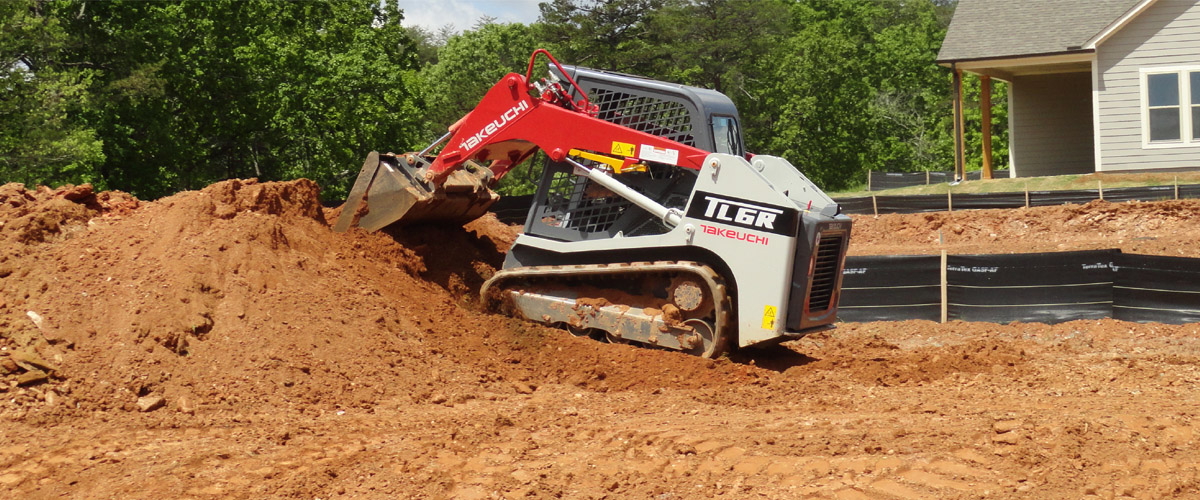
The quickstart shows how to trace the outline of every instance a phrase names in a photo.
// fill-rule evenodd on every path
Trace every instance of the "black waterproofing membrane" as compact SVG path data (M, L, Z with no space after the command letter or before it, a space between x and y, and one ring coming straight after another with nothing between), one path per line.
M534 195L513 196L503 196L488 209L496 215L497 219L507 224L525 224L527 216L533 203Z
M1098 319L1112 316L1114 273L1116 250L992 255L954 255L947 258L947 296L948 318L969 321L1004 323L1013 321L1055 323L1079 319Z
M834 200L839 204L843 213L854 214L870 214L874 213L873 206L873 201L871 197L855 197L853 198L843 198Z
M848 257L843 272L842 294L839 304L839 317L846 321L882 321L902 319L924 319L934 321L940 321L941 307L940 256L875 256L871 257Z
M917 172L880 172L870 171L869 176L869 190L875 191L920 185L946 183L954 180L954 173L943 171ZM982 171L968 171L966 175L967 180L978 180L982 178ZM1009 170L993 170L993 178L1010 178Z
M1175 198L1175 187L1172 185L1164 186L1148 186L1124 188L1110 190L1104 189L1104 197L1105 201L1114 202L1139 201L1154 201L1171 200Z
M912 213L946 211L948 207L948 197L944 195L914 195L912 196L876 196L873 202L871 198L867 198L868 203L874 202L875 206L868 205L867 214L873 213L876 208L879 214L894 213ZM854 213L844 209L842 213ZM841 203L840 199L834 201Z
M991 255L948 255L946 261L946 288L945 303L948 319L1001 323L1014 321L1052 323L1083 319L1113 318L1127 321L1178 324L1200 322L1200 259L1125 254L1113 249L1092 251ZM838 317L844 321L894 321L914 319L941 320L941 256L855 256L847 258Z
M954 194L861 197L834 199L841 205L843 213L855 214L892 213L913 213L968 209L1017 208L1027 206L1051 206L1067 204L1083 204L1100 198L1100 190L1042 191L970 194ZM1103 200L1112 202L1135 201L1155 201L1176 199L1200 198L1200 185L1168 185L1107 189L1103 190Z
M1113 317L1122 320L1140 322L1157 322L1177 324L1200 322L1200 259L1129 254L1120 254L1117 260L1118 269L1114 289Z

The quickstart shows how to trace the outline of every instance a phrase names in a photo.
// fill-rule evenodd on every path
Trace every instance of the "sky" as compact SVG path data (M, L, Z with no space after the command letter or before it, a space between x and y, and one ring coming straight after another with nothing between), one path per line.
M497 22L508 22L531 23L537 20L539 14L538 3L547 0L396 0L404 15L403 26L419 26L434 31L447 24L453 24L456 31L468 29L480 18L486 15L497 18Z

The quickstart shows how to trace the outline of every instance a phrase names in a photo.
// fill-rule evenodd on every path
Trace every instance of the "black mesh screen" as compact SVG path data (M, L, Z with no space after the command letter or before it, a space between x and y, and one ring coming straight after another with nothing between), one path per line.
M570 171L554 172L547 194L544 216L541 222L547 226L572 229L585 233L606 232L628 207L631 203L583 177L574 176Z
M592 88L587 91L591 102L599 106L598 118L643 132L693 146L696 145L692 130L692 121L687 109L682 103L643 95L637 95L611 90Z

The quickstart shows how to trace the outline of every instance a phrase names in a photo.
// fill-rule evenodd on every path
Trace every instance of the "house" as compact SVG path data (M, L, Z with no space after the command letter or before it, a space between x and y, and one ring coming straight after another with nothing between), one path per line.
M1200 2L1193 0L960 0L936 61L954 70L959 83L962 71L1009 83L1010 175L1017 177L1104 172L1140 172L1200 169ZM961 131L961 118L955 121Z

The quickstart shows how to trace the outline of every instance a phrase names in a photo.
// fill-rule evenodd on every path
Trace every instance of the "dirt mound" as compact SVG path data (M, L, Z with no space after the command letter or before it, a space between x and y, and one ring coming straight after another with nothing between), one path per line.
M296 310L295 304L327 302L323 288L340 291L333 276L346 255L368 256L373 266L408 273L420 267L417 257L365 233L348 242L331 237L320 211L317 186L309 181L264 184L233 180L147 204L123 217L84 218L95 213L68 210L53 198L25 217L48 218L70 213L68 220L87 224L58 244L35 247L15 262L16 270L1 283L12 303L0 305L9 347L55 361L52 388L32 387L17 403L52 393L66 403L55 406L61 410L135 409L139 398L162 398L180 407L278 398L321 399L325 386L336 386L340 367L324 363L314 351L343 349L339 354L352 359L344 344L333 347L335 338L352 333L330 331L335 325L374 322L376 317L335 318L329 310ZM290 379L314 370L319 375L293 383ZM374 315L382 306L374 304L359 311ZM370 337L359 340L365 348L378 348ZM348 399L361 398L364 390L354 387Z
M864 255L936 253L944 249L952 253L1020 253L1119 248L1126 252L1170 256L1200 257L1200 235L1194 229L1194 221L1200 218L1200 200L1114 203L1095 201L1086 204L1012 209L976 210L911 214L855 215L850 251L854 254Z
M17 252L10 275L0 282L7 300L0 307L6 349L47 361L48 384L32 384L0 407L17 416L51 398L63 402L42 413L50 418L113 409L133 411L160 398L171 409L243 412L264 406L295 405L299 411L373 406L384 400L470 399L488 391L512 392L522 386L562 382L601 390L702 384L715 373L700 361L643 349L606 347L533 325L475 310L479 285L498 268L516 230L489 217L473 223L466 228L410 227L390 234L332 233L318 201L319 188L307 179L284 183L231 180L129 209L123 216L106 216L104 202L120 196L87 192L71 201L67 190L20 194L26 208L8 220L25 221L62 217L59 227L79 226L67 239ZM660 367L641 371L648 358ZM27 370L15 370L9 378L24 376ZM648 373L664 378L646 383Z
M29 191L21 183L11 183L0 186L0 241L6 241L8 250L18 249L12 244L26 244L41 243L67 232L78 229L80 225L95 217L111 214L121 214L137 208L139 201L130 195L114 191L94 193L90 184L64 186L57 189L42 187Z

